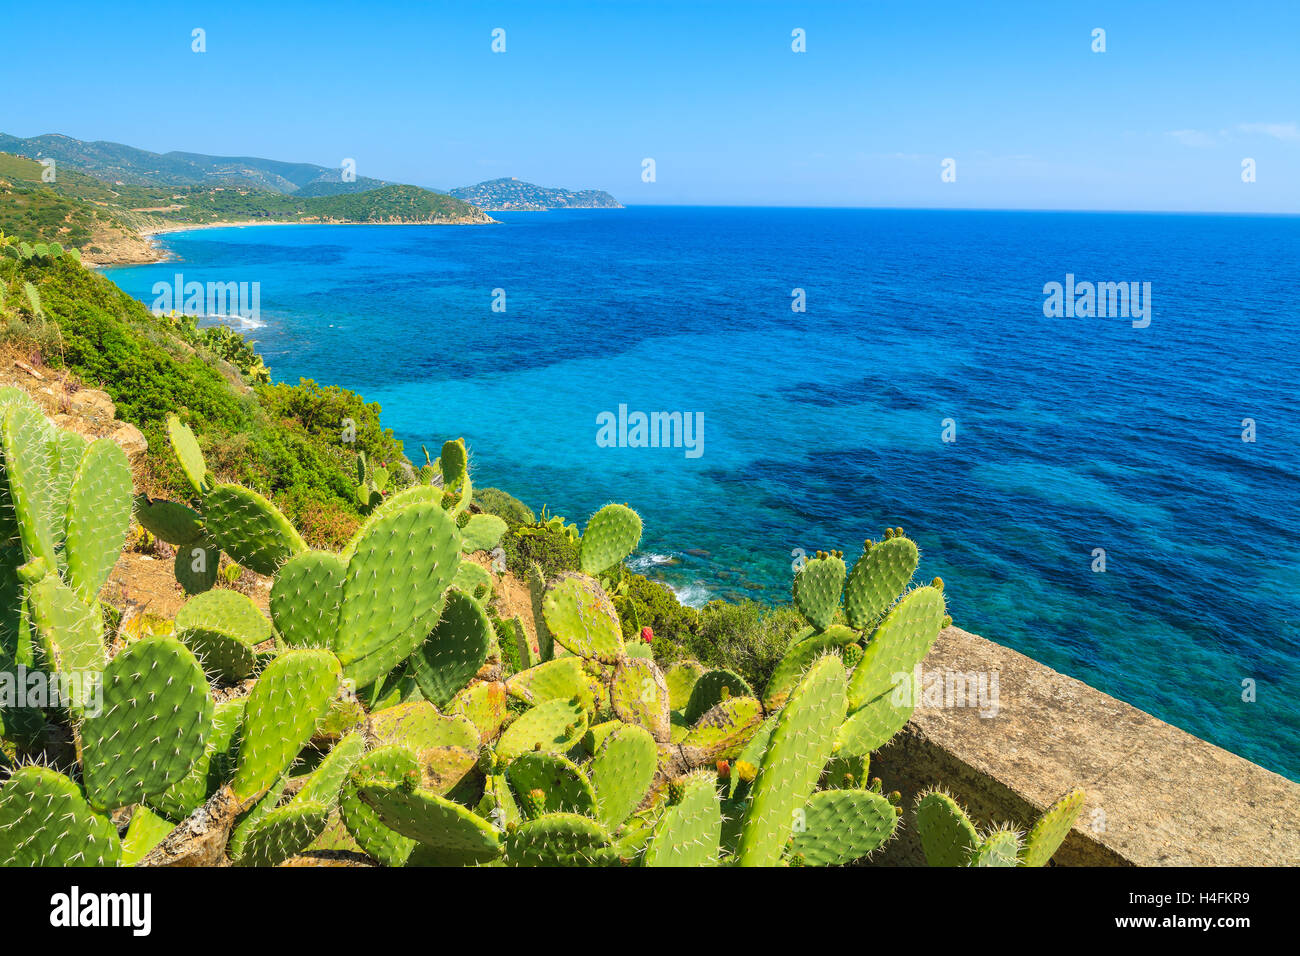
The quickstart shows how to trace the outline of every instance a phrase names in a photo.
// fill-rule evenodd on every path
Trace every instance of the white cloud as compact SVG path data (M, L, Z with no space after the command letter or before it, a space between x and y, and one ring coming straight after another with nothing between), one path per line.
M1243 132L1263 134L1284 142L1295 142L1300 141L1300 127L1294 122L1286 122L1284 123L1251 123L1239 124L1238 129Z

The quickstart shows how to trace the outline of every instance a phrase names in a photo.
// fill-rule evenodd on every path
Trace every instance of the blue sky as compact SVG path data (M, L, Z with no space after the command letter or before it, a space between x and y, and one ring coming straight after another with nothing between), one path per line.
M0 131L22 136L54 132L148 148L307 161L330 165L355 157L360 174L442 188L508 175L544 184L608 189L626 203L1129 209L1300 212L1300 2L1281 0L1250 3L948 3L462 2L450 3L7 3L5 48L0 74L11 92L0 106ZM791 52L791 30L806 30L807 53ZM206 30L207 53L190 51L194 27ZM493 28L506 30L506 53L491 52ZM1106 53L1091 52L1093 28L1106 30ZM941 161L956 159L956 182L941 182ZM645 157L656 159L656 182L640 179ZM1241 163L1255 159L1256 183L1242 183Z

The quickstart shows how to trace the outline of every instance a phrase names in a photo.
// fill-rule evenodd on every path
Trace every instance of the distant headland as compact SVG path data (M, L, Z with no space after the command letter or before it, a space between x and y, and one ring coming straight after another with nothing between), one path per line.
M460 187L450 191L450 195L487 211L540 211L565 208L625 208L610 193L600 190L582 190L576 191L554 187L543 187L508 177L483 182L472 186Z

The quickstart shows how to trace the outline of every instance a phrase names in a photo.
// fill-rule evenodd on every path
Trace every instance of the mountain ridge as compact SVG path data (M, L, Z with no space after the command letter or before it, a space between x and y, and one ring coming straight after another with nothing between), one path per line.
M311 163L276 160L245 156L222 156L177 150L159 153L107 140L84 141L57 132L24 138L0 132L0 151L37 160L47 157L112 185L151 187L215 187L256 189L305 198L343 194L358 194L400 184L386 180L361 176L344 182L342 170ZM447 190L427 189L431 193L447 195L485 210L540 210L562 208L623 208L607 191L591 189L581 190L541 186L509 176Z

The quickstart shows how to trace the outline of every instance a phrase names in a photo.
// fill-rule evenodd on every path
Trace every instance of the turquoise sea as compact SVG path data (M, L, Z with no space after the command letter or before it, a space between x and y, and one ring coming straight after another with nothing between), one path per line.
M110 278L149 305L156 281L260 282L258 321L243 323L280 381L307 377L352 388L378 403L411 455L462 434L470 445L477 479L579 521L611 499L642 511L647 531L635 565L696 604L714 597L786 600L797 552L841 548L850 559L886 526L902 526L922 546L922 576L943 576L955 621L1285 775L1300 780L1300 392L1295 383L1299 342L1300 219L1289 217L869 210L640 207L628 209L506 214L493 226L274 226L196 230L163 237L177 262L109 270ZM1073 281L1150 283L1150 324L1138 329L1129 317L1044 316L1045 284ZM637 411L703 414L698 457L682 447L602 447L597 416ZM807 311L791 310L801 289Z

